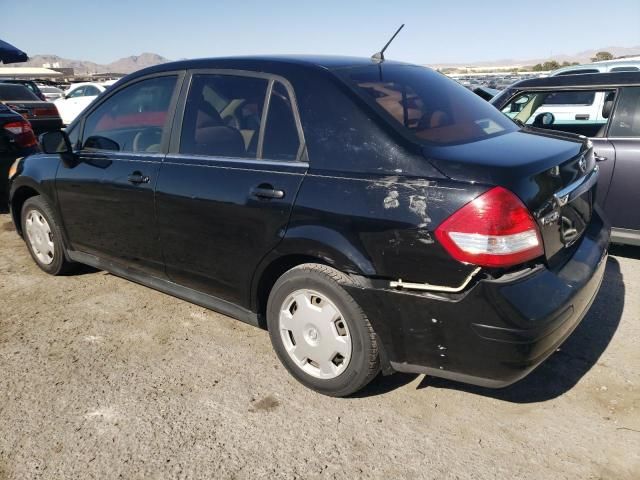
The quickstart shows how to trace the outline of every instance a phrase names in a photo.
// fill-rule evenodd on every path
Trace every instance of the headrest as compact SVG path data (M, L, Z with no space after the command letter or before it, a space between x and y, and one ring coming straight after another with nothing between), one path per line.
M608 119L610 116L612 112L614 103L615 94L614 92L610 92L606 94L605 100L603 106L602 113L602 117L606 119Z

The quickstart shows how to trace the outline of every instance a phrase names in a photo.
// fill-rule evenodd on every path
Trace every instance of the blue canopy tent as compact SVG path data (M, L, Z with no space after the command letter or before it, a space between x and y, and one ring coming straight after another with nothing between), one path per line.
M0 63L11 63L26 62L28 58L27 54L10 44L0 39Z

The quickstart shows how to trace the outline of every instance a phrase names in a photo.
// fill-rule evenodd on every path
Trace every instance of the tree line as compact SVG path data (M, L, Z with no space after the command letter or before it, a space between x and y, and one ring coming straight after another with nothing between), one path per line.
M557 69L563 67L575 65L580 64L577 62L567 62L567 61L560 63L554 60L551 60L546 62L537 64L531 67L525 67L521 70L538 71L548 71ZM601 51L596 53L594 57L590 58L592 62L611 60L615 59L614 55L609 52L605 51Z

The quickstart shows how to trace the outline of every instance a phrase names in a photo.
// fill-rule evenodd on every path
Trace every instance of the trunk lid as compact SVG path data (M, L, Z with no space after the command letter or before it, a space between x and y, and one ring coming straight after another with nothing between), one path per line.
M577 135L526 128L518 131L467 144L448 146L425 146L423 152L426 158L445 175L454 180L504 187L516 194L530 210L539 226L543 241L547 263L553 265L563 262L571 253L571 247L580 239L591 219L597 173L593 151L587 138Z
M52 102L40 101L32 101L12 100L3 102L10 108L21 115L27 120L42 119L53 119L60 118L57 108Z

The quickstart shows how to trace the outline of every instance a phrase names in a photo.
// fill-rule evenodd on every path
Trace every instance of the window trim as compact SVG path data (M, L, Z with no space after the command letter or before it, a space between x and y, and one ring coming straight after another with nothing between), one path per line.
M151 79L167 76L176 76L176 83L173 94L168 107L167 114L170 119L163 134L159 153L166 155L172 131L175 121L176 109L184 84L185 70L172 70L170 71L153 73L135 78L114 88L110 88L100 94L82 114L82 118L80 120L78 142L74 149L74 152L83 152L86 118L94 113L94 112L114 95L127 88L137 83ZM134 154L138 152L115 152L108 150L92 149L91 152L107 152L113 154ZM72 123L68 128L75 124Z
M187 69L180 94L179 100L174 117L174 122L168 149L168 153L172 155L179 155L192 156L192 154L182 154L179 150L187 98L189 93L194 75L222 75L266 79L268 83L265 93L265 102L263 106L256 158L210 156L220 160L228 160L236 162L242 161L280 163L290 164L295 163L305 163L307 156L305 139L296 96L292 84L285 78L276 74L236 69L216 68ZM291 102L299 143L299 148L295 160L284 160L266 159L262 157L262 150L264 139L264 133L268 119L268 110L273 86L276 81L281 83L287 91ZM208 157L208 155L199 155L196 157Z

